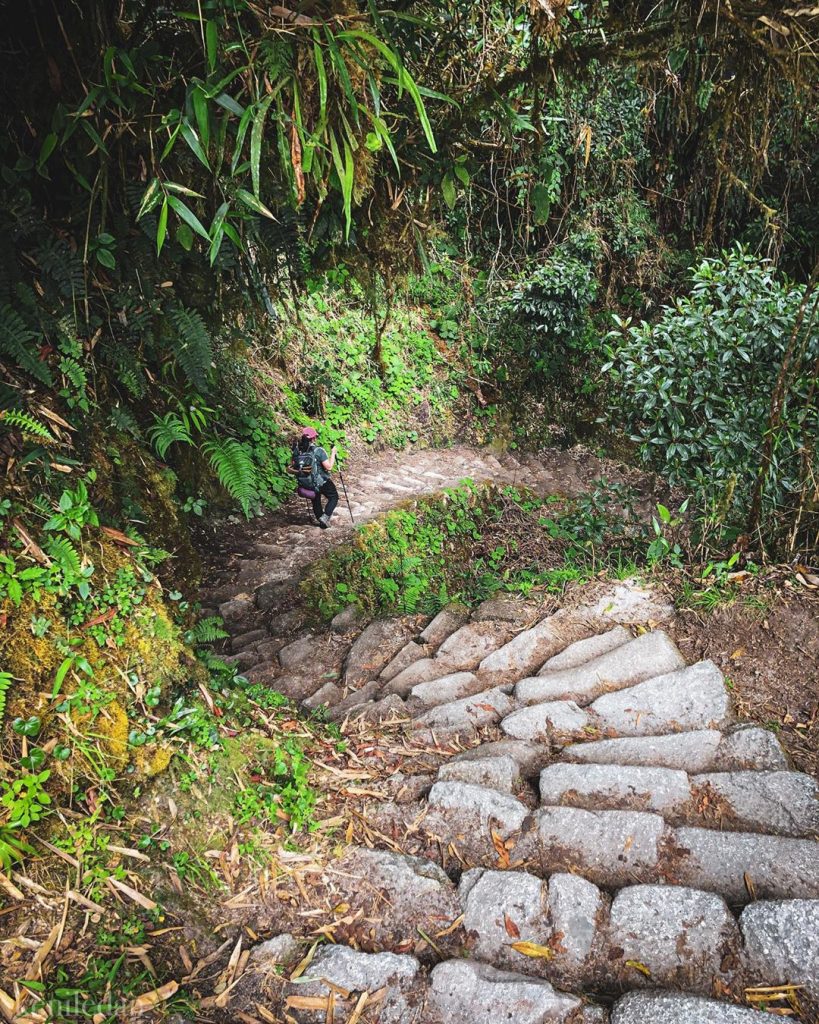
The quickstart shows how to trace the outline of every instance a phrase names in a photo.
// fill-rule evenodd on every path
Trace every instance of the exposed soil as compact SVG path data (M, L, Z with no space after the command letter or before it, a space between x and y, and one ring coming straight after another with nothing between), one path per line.
M733 683L738 715L776 731L795 768L819 778L819 598L813 592L798 590L787 579L783 587L762 591L768 605L765 609L749 608L742 598L709 612L680 610L670 629L687 660L712 659Z

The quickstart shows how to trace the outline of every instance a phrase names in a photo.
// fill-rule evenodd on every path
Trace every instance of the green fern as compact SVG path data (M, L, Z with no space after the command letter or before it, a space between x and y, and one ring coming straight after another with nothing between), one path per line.
M78 553L68 538L62 537L50 537L45 546L46 552L51 558L62 570L68 581L72 582L81 575L81 561Z
M13 676L9 673L4 671L0 671L0 727L2 727L5 715L7 696L13 681Z
M85 369L73 358L64 356L59 360L59 368L62 374L66 377L73 387L76 398L85 397L87 385L87 377Z
M155 425L148 430L148 435L150 440L160 457L164 459L169 447L175 442L191 444L192 438L187 428L177 414L170 412L161 417L155 415Z
M0 421L8 426L15 427L21 430L23 434L38 438L47 442L54 443L55 439L45 425L27 413L19 410L7 409L0 411Z
M218 615L199 620L185 635L185 642L192 646L203 644L212 643L219 639L227 638L230 634L222 628L224 622Z
M39 334L28 327L20 315L9 304L1 304L0 309L0 354L7 357L45 386L52 386L53 380L49 366L39 358L38 347L41 339Z
M213 358L211 338L201 317L197 312L182 306L173 306L170 311L170 320L176 332L171 342L176 359L183 369L189 381L197 391L204 393L208 392L210 371Z
M141 435L140 427L131 411L125 407L120 405L113 405L109 411L109 421L113 428L119 432L124 433L129 433L135 438L139 439Z
M234 439L227 440L207 442L202 449L224 488L241 506L246 516L248 516L251 503L258 499L257 472L248 448Z

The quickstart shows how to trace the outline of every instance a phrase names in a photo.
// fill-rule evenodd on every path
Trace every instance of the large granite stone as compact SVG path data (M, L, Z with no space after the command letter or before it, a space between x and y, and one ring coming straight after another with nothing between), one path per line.
M608 888L625 886L636 881L654 881L666 828L662 817L649 813L612 810L594 811L565 807L544 807L534 813L535 834L532 841L532 862L539 864L541 874L549 875L555 872L579 871L584 877L598 885Z
M731 720L731 704L722 674L713 662L705 661L672 673L654 678L623 691L605 694L593 702L590 710L599 716L601 728L621 735L632 736L658 735L691 730L724 729Z
M581 876L567 873L555 873L549 878L547 903L549 919L552 929L552 943L555 953L549 962L549 977L562 986L573 990L589 986L597 972L597 961L606 911L606 900L597 886Z
M704 772L712 767L723 735L718 730L698 730L661 736L628 737L575 744L565 748L562 754L564 760L579 763L592 763L610 765L629 765L678 769L693 773Z
M486 870L471 886L463 901L464 928L471 941L471 956L500 967L510 968L528 974L542 974L542 962L526 957L512 948L515 941L530 941L545 946L551 935L546 913L547 885L542 880L524 872Z
M681 994L660 992L631 992L615 1003L611 1016L611 1024L765 1024L770 1019L768 1014L719 1001Z
M545 767L540 776L540 797L543 805L560 805L590 809L612 809L654 812L672 818L683 818L691 803L691 787L687 773L674 769L634 766L558 763Z
M466 750L456 755L453 761L457 762L479 760L483 758L510 757L519 765L521 777L529 778L538 775L540 771L551 759L550 748L545 744L531 743L526 741L507 738L497 741L484 743Z
M617 626L610 630L573 643L563 651L547 660L537 675L543 675L549 672L574 668L591 661L623 645L632 639L631 633L622 626Z
M371 680L375 679L386 665L405 644L412 633L412 624L403 618L388 618L374 621L363 630L350 649L345 662L343 679L346 685L354 689Z
M456 781L495 789L501 792L512 793L520 788L521 779L519 766L513 758L508 756L498 756L466 761L451 761L441 766L438 773L438 781Z
M505 735L517 740L546 742L553 740L560 742L586 735L595 725L595 718L572 701L556 701L536 705L516 711L502 721L501 728Z
M468 621L470 616L469 609L464 605L455 602L442 609L421 632L420 636L424 643L435 649Z
M514 704L510 697L498 689L493 689L433 708L416 718L413 724L414 729L446 734L474 732L477 728L494 724L513 710Z
M754 770L784 770L788 768L788 759L776 735L772 731L753 726L740 726L725 736L718 750L711 770L717 771Z
M522 703L529 704L557 700L573 700L580 704L587 704L605 693L620 690L646 680L672 672L685 666L685 661L675 645L665 633L659 630L644 634L603 654L591 661L573 668L550 670L538 676L523 679L516 686L515 695Z
M702 808L702 817L719 825L739 830L751 830L795 837L819 835L819 795L816 782L806 774L789 771L738 771L695 775L691 780L697 802Z
M424 683L418 684L411 689L410 698L424 708L436 706L452 702L481 692L487 688L485 683L472 673L468 672L458 672Z
M538 605L532 602L527 602L510 596L491 598L481 603L472 614L472 619L476 621L498 620L520 625L531 623L534 619L543 614Z
M484 658L507 642L514 631L509 623L492 620L486 621L470 622L458 629L441 644L436 654L436 659L445 663L450 667L450 671L476 668Z
M669 987L702 994L712 994L715 978L729 987L739 966L739 932L736 921L722 898L714 894L682 887L662 885L636 885L619 890L612 902L609 926L609 966L620 978L624 986L635 987L643 985ZM638 962L651 973L648 978L641 970L630 965L629 961Z
M349 1018L358 1000L359 993L374 993L387 989L379 1006L379 1024L411 1024L415 1016L406 997L419 972L419 962L410 956L387 953L370 954L356 951L341 945L329 945L320 948L298 982L290 982L285 986L284 997L301 996L325 997L334 992L336 1016L344 1020ZM327 1010L305 1010L290 1006L287 1011L301 1024L326 1024ZM350 992L349 999L342 998L339 990Z
M819 900L794 900L752 903L745 908L740 917L740 924L745 946L745 962L749 984L756 986L801 985L810 997L819 1000Z
M513 797L488 788L456 782L436 782L431 789L428 800L429 806L442 813L443 817L451 823L453 830L478 825L485 835L491 829L497 832L505 839L521 829L529 813L528 807Z
M581 1001L575 997L558 992L545 980L526 977L520 974L498 970L486 964L461 960L450 960L437 965L432 972L426 1012L422 1018L426 1024L496 1024L504 1020L520 1024L566 1024L580 1011Z
M749 833L723 832L702 828L678 828L673 830L663 858L663 874L668 882L719 893L731 903L744 904L756 899L819 899L819 847L815 841Z
M487 656L480 664L480 674L497 685L514 682L532 673L548 659L574 641L587 636L593 631L591 626L574 615L563 612L558 612L518 635L497 650Z

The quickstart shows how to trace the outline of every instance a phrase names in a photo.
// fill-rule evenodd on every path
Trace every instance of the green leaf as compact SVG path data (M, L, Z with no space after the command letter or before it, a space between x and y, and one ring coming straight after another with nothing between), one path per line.
M116 261L114 256L108 249L101 248L96 251L96 259L101 265L109 269L114 269L116 266Z
M224 232L222 227L229 208L228 202L224 202L220 206L215 215L210 228L211 245L209 255L211 265L213 265L218 255L222 242L224 236Z
M231 173L235 173L241 154L246 134L254 114L254 107L251 106L246 108L242 114L237 131L237 136L231 163Z
M171 134L160 156L160 162L164 161L165 159L170 153L174 147L175 143L180 131L181 125L177 125Z
M247 206L255 212L259 213L275 221L276 219L270 211L256 196L244 189L236 189L236 197ZM229 225L225 224L225 231L230 238L231 236L227 229Z
M662 504L657 503L657 509L658 513L663 523L669 524L671 521L671 514L668 508Z
M157 248L157 255L160 254L166 236L168 215L168 197L166 196L163 201L158 220L156 240Z
M320 134L326 122L327 112L328 84L327 74L322 49L319 40L318 30L316 28L313 32L314 46L313 44L314 56L314 60L317 72L319 87L319 126L316 130L316 134Z
M57 133L51 132L44 138L37 161L37 169L40 171L54 150L57 144Z
M73 655L65 658L59 667L55 676L51 696L53 700L59 694L67 674L73 664L74 659Z
M253 126L251 134L251 172L254 194L258 199L260 188L260 170L261 148L265 118L269 107L276 94L271 93L258 105L253 116Z
M168 203L175 212L198 234L210 243L210 237L198 217L176 196L170 195L167 198Z
M346 138L344 142L344 158L342 158L334 132L331 130L329 134L332 156L341 187L343 199L345 219L345 238L348 239L351 227L351 216L354 170L354 164L352 152Z
M442 193L446 204L450 210L454 208L456 201L456 191L454 181L450 172L447 172L444 176L441 183Z
M237 116L241 117L245 113L245 108L237 101L227 93L223 92L215 96L215 102L222 107Z
M158 178L154 178L149 184L143 196L137 216L137 221L141 218L158 204L162 195Z
M191 96L193 106L203 150L206 152L209 146L210 135L209 112L206 98L201 88L197 85L193 90Z
M210 171L210 166L206 155L197 134L187 121L184 119L180 126L182 135L191 150L205 167Z
M165 184L165 188L173 192L195 198L200 198L205 199L204 195L187 187L174 182L166 181Z
M184 223L179 225L176 230L176 239L185 251L191 251L193 243L193 232L187 224Z
M331 61L341 82L344 93L357 126L359 122L358 113L358 106L346 63L334 35L329 26L325 25L325 32L331 57Z
M454 172L464 186L464 187L468 187L471 180L469 172L463 164L456 164L454 167Z
M215 21L210 20L206 22L205 32L207 56L209 72L213 73L216 68L218 53L218 29Z

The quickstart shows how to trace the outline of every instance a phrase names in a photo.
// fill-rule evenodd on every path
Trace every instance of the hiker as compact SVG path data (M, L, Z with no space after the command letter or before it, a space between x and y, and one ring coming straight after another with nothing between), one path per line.
M329 475L335 465L337 450L333 445L329 456L324 448L316 444L318 433L313 427L304 427L300 441L294 449L292 472L296 474L299 493L312 501L313 512L320 528L327 529L330 524L330 519L337 506L339 498L338 492ZM326 507L322 505L322 495L327 499Z

